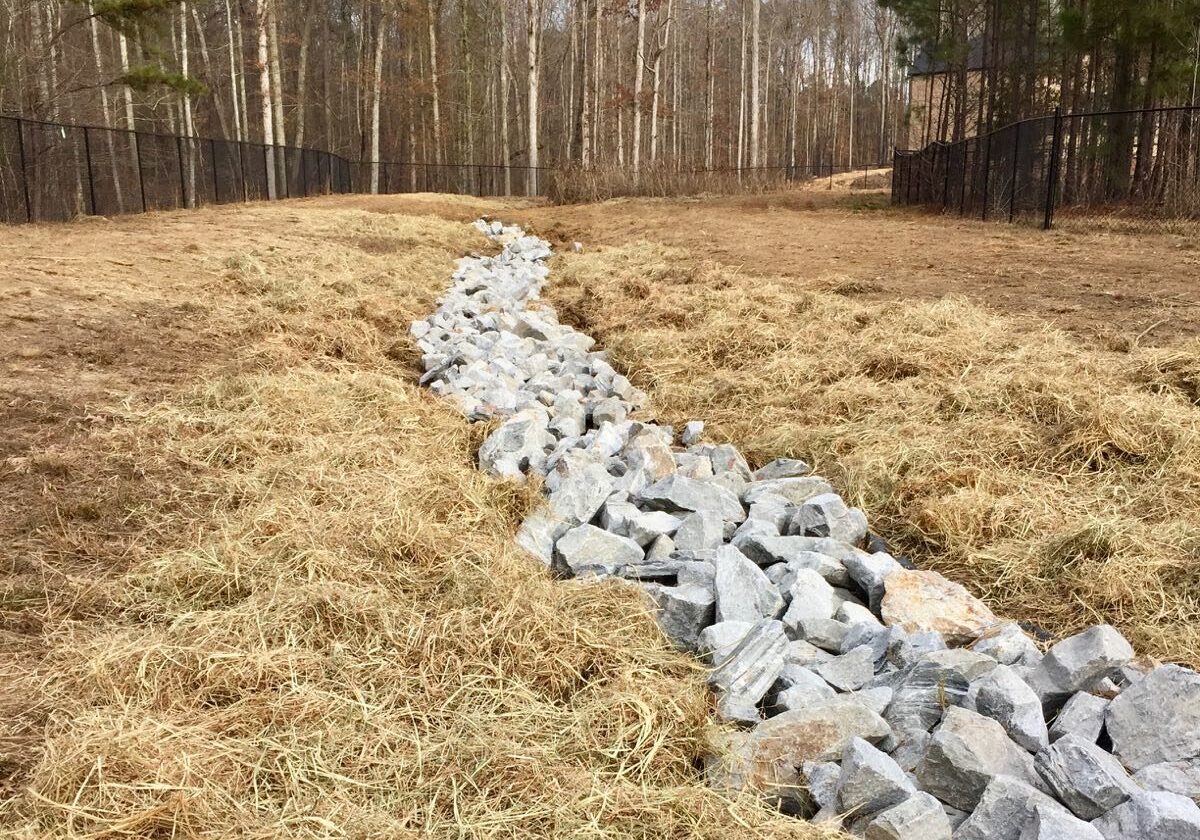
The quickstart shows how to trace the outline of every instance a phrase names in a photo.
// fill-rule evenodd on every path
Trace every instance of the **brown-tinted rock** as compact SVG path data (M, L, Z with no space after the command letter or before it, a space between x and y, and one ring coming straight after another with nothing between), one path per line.
M881 604L882 617L886 625L898 625L908 632L939 631L949 643L965 643L973 640L999 621L990 609L961 586L948 580L936 572L900 569L887 576L885 583L886 591Z

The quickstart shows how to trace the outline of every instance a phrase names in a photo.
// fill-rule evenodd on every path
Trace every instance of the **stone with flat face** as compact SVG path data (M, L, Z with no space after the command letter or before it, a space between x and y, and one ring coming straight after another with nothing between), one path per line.
M866 827L864 840L951 840L951 823L939 801L928 793L919 791L901 803L879 814Z
M788 533L797 535L834 538L851 545L859 545L865 541L868 528L867 519L861 510L849 507L837 493L824 493L811 498L798 507L788 526Z
M1099 739L1104 723L1104 717L1110 701L1087 692L1081 692L1072 696L1061 709L1049 728L1049 738L1052 743L1067 734L1072 734L1094 743Z
M1125 801L1140 790L1115 757L1097 745L1072 735L1065 735L1035 758L1038 771L1060 801L1078 817L1085 820L1093 820Z
M1069 812L1047 794L1018 779L1002 775L994 778L989 782L969 817L959 825L954 834L954 840L1020 840L1021 833L1039 808L1069 816Z
M1027 820L1018 840L1105 840L1099 831L1091 824L1073 816L1043 805L1035 806L1032 816Z
M1200 811L1195 802L1185 797L1167 792L1140 792L1092 823L1106 840L1198 840L1200 836Z
M756 481L766 481L778 479L807 476L811 471L810 465L801 460L786 458L780 458L772 461L754 472L752 477Z
M656 617L660 627L676 646L687 651L696 650L701 632L714 622L715 600L712 590L709 586L694 583L671 586L655 583L642 583L641 585L654 601L659 610Z
M853 737L847 743L842 754L842 767L838 789L838 799L843 812L852 812L857 816L868 816L901 803L916 792L916 788L896 762L885 753L861 738Z
M724 660L709 676L709 683L719 690L718 711L724 719L754 723L761 719L757 706L783 671L787 643L782 624L774 620L763 620L756 623Z
M653 484L639 492L638 498L645 507L674 513L710 510L717 512L724 521L739 523L746 519L746 513L737 497L726 488L706 481L675 474Z
M620 574L629 566L639 563L645 557L642 548L634 541L589 524L583 524L570 530L555 543L555 555L563 570L577 577L610 576Z
M899 626L907 632L938 631L949 643L969 643L999 621L990 609L961 586L948 580L936 572L899 569L888 575L885 586L886 591L881 602L881 614L885 624Z
M1137 771L1152 764L1200 758L1200 673L1174 665L1163 665L1124 690L1109 704L1106 714L1106 726L1113 745L1113 752L1127 769Z
M998 664L995 668L972 684L970 692L978 712L1001 723L1013 741L1033 753L1038 753L1049 745L1047 725L1043 716L1042 705L1036 693L1008 666Z
M731 545L724 545L717 549L713 565L715 569L716 621L757 621L764 618L775 618L783 611L784 603L782 595L761 569Z

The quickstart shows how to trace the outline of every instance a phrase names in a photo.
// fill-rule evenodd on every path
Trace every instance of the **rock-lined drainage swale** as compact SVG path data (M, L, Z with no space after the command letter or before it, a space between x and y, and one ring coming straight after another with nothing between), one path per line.
M503 420L478 451L481 469L501 478L543 477L548 501L525 521L518 542L563 577L619 577L642 589L657 607L660 626L676 645L706 659L720 717L735 724L708 761L709 782L722 789L753 789L800 817L832 821L869 840L1168 840L1200 836L1200 674L1139 658L1115 628L1103 624L1059 642L1044 654L1017 624L1001 620L960 586L935 573L906 568L878 546L861 511L849 506L803 462L783 458L754 471L734 446L704 443L702 423L688 423L676 441L673 428L629 419L646 397L610 365L591 340L537 304L550 244L497 222L478 221L479 230L504 246L498 256L462 258L436 313L410 328L423 354L423 384L455 402L470 420Z

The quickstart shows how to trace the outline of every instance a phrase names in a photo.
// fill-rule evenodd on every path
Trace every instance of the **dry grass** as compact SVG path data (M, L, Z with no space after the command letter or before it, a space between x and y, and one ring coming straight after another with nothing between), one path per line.
M1131 341L1118 352L1088 348L1061 332L992 314L959 297L920 302L863 300L844 288L744 276L734 267L696 260L683 250L638 241L563 258L548 294L566 319L590 331L650 394L666 423L704 417L713 436L736 442L759 464L779 455L811 459L868 512L875 528L917 559L971 586L1003 612L1063 632L1103 619L1115 623L1145 652L1194 665L1200 664L1200 450L1200 346L1193 343L1166 350L1140 349Z
M76 439L55 457L102 475L122 464L151 478L146 496L98 513L86 526L104 548L90 574L60 561L83 550L67 532L31 535L25 547L45 589L34 598L45 661L6 676L6 690L32 701L3 722L4 769L14 789L0 808L5 836L34 837L821 837L827 833L748 801L728 802L704 787L695 768L707 734L709 703L699 668L666 644L636 592L624 586L557 583L512 546L512 532L533 501L532 492L484 478L472 464L480 432L414 383L415 353L404 331L412 317L427 313L447 281L453 256L485 243L463 224L361 211L254 209L264 227L273 217L296 238L295 248L212 245L211 284L199 290L225 318L231 357L205 369L197 384L106 406L111 422ZM208 212L208 236L220 237L222 211Z
M789 178L786 168L777 167L743 171L729 170L678 170L666 165L647 164L636 174L629 167L605 166L588 168L568 167L551 170L547 177L547 195L553 204L574 204L596 202L621 197L651 197L658 198L701 195L754 194L766 191L799 188L802 183Z

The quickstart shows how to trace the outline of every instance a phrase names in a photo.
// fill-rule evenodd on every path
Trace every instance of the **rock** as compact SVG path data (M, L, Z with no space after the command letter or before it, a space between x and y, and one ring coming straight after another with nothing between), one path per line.
M1157 791L1165 791L1185 796L1193 800L1200 800L1200 764L1195 761L1181 761L1150 765L1139 770L1133 776L1133 780L1146 790Z
M850 696L882 716L884 715L894 696L894 690L886 686L862 689L850 692Z
M1043 715L1041 703L1036 693L1008 666L998 665L970 687L974 698L976 711L999 722L1012 740L1032 753L1037 753L1046 748L1049 743L1047 727Z
M1095 744L1067 734L1035 758L1036 767L1057 798L1077 816L1085 820L1096 819L1138 792L1139 788L1129 777L1116 758Z
M664 535L657 538L647 547L644 562L648 564L655 563L664 563L668 561L675 550L674 541L668 536Z
M1019 840L1022 832L1039 808L1069 816L1066 810L1049 796L1016 778L1002 775L990 780L971 814L955 831L953 840Z
M713 624L702 631L698 636L697 652L704 656L711 665L718 666L725 662L741 641L754 626L754 622L737 620L738 621L724 621Z
M732 474L744 482L749 482L751 478L751 472L745 459L735 446L728 444L720 444L712 447L709 451L709 456L714 474L719 475L726 473Z
M716 616L717 622L734 621L756 621L763 618L774 618L783 611L784 603L782 596L761 569L730 544L717 549L714 563L715 571Z
M945 640L937 631L925 631L909 634L899 627L891 627L887 655L888 662L897 668L908 668L915 664L928 654L948 649Z
M778 479L807 476L811 471L810 465L801 460L786 458L777 458L754 472L752 476L753 480L757 482L767 481Z
M951 824L937 799L926 792L917 792L901 803L877 815L866 827L865 840L951 840Z
M907 732L928 730L940 721L948 707L961 705L965 699L971 682L980 678L997 665L989 657L963 649L927 652L899 675L893 688L894 696L886 714L889 724L898 731Z
M641 584L657 605L659 612L656 617L660 627L676 646L684 650L693 651L698 645L700 633L714 621L715 598L711 589L702 585L690 584L671 586L654 583Z
M897 731L897 745L890 753L897 762L906 773L914 773L915 769L923 758L931 737L930 733L922 730Z
M803 536L826 537L837 539L851 545L860 545L865 539L868 528L867 519L861 510L847 506L842 498L834 493L825 493L811 498L801 504L793 515L788 527L788 533Z
M1085 692L1079 692L1071 697L1062 708L1049 728L1049 738L1052 743L1067 734L1073 734L1087 741L1094 743L1099 739L1104 723L1104 717L1110 701Z
M705 510L716 511L724 521L742 522L747 516L736 496L725 488L697 479L693 479L678 475L672 475L647 487L639 493L638 497L647 508L677 513Z
M862 625L869 629L873 634L880 633L887 639L888 631L868 608L860 604L849 601L843 601L838 607L834 617L838 620L851 625ZM886 641L879 652L880 659L886 654Z
M611 423L615 424L623 422L627 416L627 407L618 397L609 397L599 401L592 407L592 423L598 427L605 423Z
M929 571L912 571L901 569L890 574L886 581L886 592L879 607L885 624L898 625L909 633L930 630L938 631L950 643L966 643L974 640L999 620L987 606L971 595L960 585L949 581L938 573Z
M571 529L558 540L555 546L555 554L564 569L577 577L619 575L626 567L640 562L645 557L641 547L631 539L614 534L589 524L584 524Z
M747 504L753 503L760 497L766 494L781 496L794 505L800 505L812 498L827 493L833 493L833 487L823 478L812 476L774 479L763 481L754 481L745 490L742 497Z
M792 536L775 536L753 533L738 538L734 544L756 563L763 566L785 563L792 568L808 568L818 572L833 586L844 586L850 584L850 578L844 565L838 558L815 547L831 548L838 545L837 541L819 538Z
M806 667L818 662L827 661L832 658L832 654L821 649L804 640L794 640L789 642L786 657L787 663Z
M555 439L547 428L548 418L544 409L521 411L508 419L487 438L480 447L478 455L481 468L490 475L523 481L526 471L540 471L544 465L546 453L554 446Z
M611 532L631 539L641 546L648 546L661 536L670 536L681 528L681 520L671 514L661 511L643 512L634 505L626 501L610 500L604 504L601 521L605 529Z
M793 632L801 639L831 653L840 654L850 626L832 619L809 618L811 619L799 619Z
M1089 823L1058 810L1042 805L1035 807L1031 816L1026 822L1018 840L1104 840L1099 831Z
M1006 622L989 629L971 646L972 650L989 655L1002 665L1036 665L1042 655L1035 643L1015 622Z
M869 646L864 645L856 648L845 654L836 657L826 662L815 664L811 669L828 683L841 691L851 691L861 688L874 677L874 653Z
M797 790L805 785L797 769L807 762L827 762L840 760L847 741L856 736L876 745L891 736L891 730L878 715L851 699L838 697L804 709L786 712L760 723L749 732L742 755L745 760L740 777L741 789L748 789L779 799L794 798Z
M724 541L724 523L719 513L714 510L701 510L685 516L673 538L676 548L680 550L707 550L719 548Z
M690 446L699 443L704 431L705 425L703 421L697 421L693 420L686 423L681 436L681 443L685 446Z
M1153 764L1193 759L1200 756L1200 673L1174 665L1162 665L1126 689L1109 704L1106 714L1106 726L1113 745L1113 752L1128 770L1136 771Z
M555 468L548 479L553 478L553 488L549 493L548 503L536 509L522 524L517 535L517 543L549 566L552 562L554 545L560 537L573 527L590 521L609 497L614 481L601 463L586 459L564 459Z
M801 666L786 664L778 680L787 686L776 695L775 706L780 711L802 709L832 698L836 695L835 690L814 672Z
M724 719L747 722L756 722L761 718L757 706L783 670L787 642L781 622L773 620L764 620L756 623L720 666L709 675L709 682L721 691L718 703L718 711Z
M767 494L760 497L750 505L746 525L753 523L760 525L766 523L770 528L754 532L779 537L790 519L793 506L781 497Z
M1108 625L1098 625L1054 645L1031 672L1029 682L1038 692L1047 710L1055 709L1072 694L1090 689L1102 680L1114 674L1135 656L1132 648L1116 629Z
M1044 786L1034 767L1033 757L1010 740L1002 727L995 721L961 707L949 707L933 734L924 757L915 770L919 786L951 806L969 811L974 809L988 784L998 776L1008 776L1036 787Z
M858 816L868 816L901 803L916 792L916 788L893 759L861 738L855 737L849 739L843 751L841 773L838 786L838 799L843 812L852 812Z
M860 552L850 552L842 555L841 560L849 576L867 595L871 609L877 612L880 608L885 592L885 581L890 574L901 567L890 555L883 553L868 554Z
M1106 840L1198 840L1200 836L1200 809L1191 799L1168 792L1140 792L1092 823Z
M785 625L794 630L800 620L813 618L824 619L832 618L838 607L837 599L832 586L816 572L810 569L797 569L792 575L787 591L789 603L783 618Z
M816 805L822 809L829 808L835 810L838 806L838 790L842 769L840 765L834 762L805 761L801 766L801 771L806 789Z
M697 480L711 480L714 476L711 461L708 457L694 452L676 452L673 457L677 465L677 471L680 476Z

